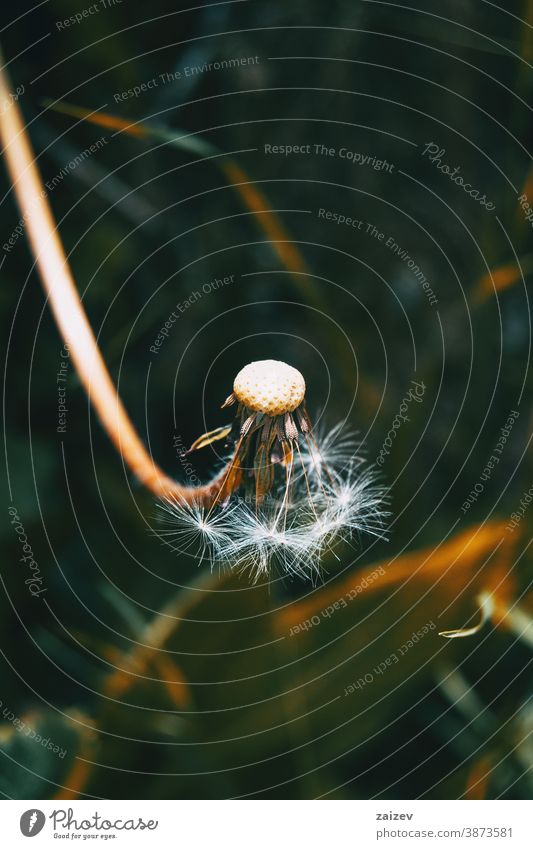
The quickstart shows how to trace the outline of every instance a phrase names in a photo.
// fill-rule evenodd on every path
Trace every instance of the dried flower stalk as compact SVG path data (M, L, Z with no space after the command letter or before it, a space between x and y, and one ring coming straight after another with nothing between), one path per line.
M157 496L175 496L187 502L193 500L207 503L216 497L224 482L223 474L204 487L183 486L166 475L150 456L130 420L103 359L79 296L35 160L19 107L12 94L3 59L0 53L0 139L6 164L20 211L26 223L27 234L41 279L60 332L67 343L78 374L106 432L134 475Z

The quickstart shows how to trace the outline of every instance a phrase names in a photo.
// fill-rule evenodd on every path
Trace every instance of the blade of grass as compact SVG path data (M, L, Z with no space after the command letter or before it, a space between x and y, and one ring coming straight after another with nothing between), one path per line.
M386 587L397 585L410 579L432 581L441 576L459 592L468 582L479 563L493 551L505 533L505 524L493 521L481 527L471 528L456 535L443 545L410 552L396 558L393 563L386 561L370 565L350 574L342 581L334 582L318 590L302 601L295 603L277 615L276 620L279 632L286 633L293 627L304 622L355 589L359 592L364 585L364 594L381 591ZM483 572L483 587L476 588L478 592L490 592L492 586L497 587L498 594L504 594L506 587L501 588L502 579L498 562L492 569ZM380 567L384 572L375 580L368 582L368 575L374 572L379 573Z
M474 762L467 777L466 786L464 794L464 798L470 800L482 800L487 798L488 788L491 776L493 756L489 754L483 756Z
M64 780L64 786L54 795L54 799L61 800L78 799L83 792L91 776L93 769L91 759L99 739L98 731L93 721L75 711L72 716L73 720L82 721L83 725L80 737L78 752L74 757L74 762Z
M506 290L516 284L522 282L523 276L529 273L533 270L533 254L527 254L520 262L520 267L515 263L505 264L490 270L488 273L480 278L474 290L471 300L473 307L483 303L491 297Z

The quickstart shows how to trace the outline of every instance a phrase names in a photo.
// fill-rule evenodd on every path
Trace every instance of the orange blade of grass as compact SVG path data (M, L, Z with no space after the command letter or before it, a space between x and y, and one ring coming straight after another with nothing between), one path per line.
M136 651L126 655L117 649L107 647L105 654L106 658L116 667L105 679L103 690L104 694L110 698L115 699L121 698L137 684L151 684L154 680L147 674L150 664L158 674L158 679L164 686L174 705L180 709L184 709L190 704L191 698L190 689L182 669L175 664L171 658L159 653L148 647L140 646Z
M377 580L367 581L363 594L369 594L411 579L418 581L433 582L440 577L445 580L449 589L458 594L468 583L479 564L495 550L505 533L505 524L493 521L480 527L474 527L458 534L442 545L406 553L392 560L370 565L350 574L342 581L332 583L314 593L308 598L294 604L279 613L276 618L278 630L282 633L308 619L356 588L374 571L378 572ZM491 568L485 569L479 579L481 586L476 582L472 589L474 597L480 592L493 590L501 595L509 591L509 577L502 578L501 556ZM500 548L505 554L510 543L506 542ZM379 575L380 567L385 574ZM507 558L501 555L506 563Z
M83 792L91 776L93 769L91 759L98 743L99 737L97 728L93 721L75 711L72 718L78 721L83 720L84 726L81 734L78 752L74 757L74 762L70 768L64 780L64 786L54 795L54 799L61 800L77 799Z
M515 263L504 264L491 270L480 278L474 290L472 297L472 305L478 305L483 303L492 296L504 291L517 283L522 282L523 277L533 269L533 255L528 255L521 260L520 267Z
M164 686L172 702L178 710L183 710L190 706L191 702L191 693L189 685L182 671L171 659L164 655L158 655L154 660L154 666L161 677L161 682Z
M278 217L268 209L269 204L266 198L254 184L241 166L231 160L227 160L219 165L225 176L242 198L246 207L257 215L257 222L271 243L273 249L284 266L291 272L295 274L307 273L308 269L302 255L291 239ZM299 285L309 294L310 285L308 281L299 281Z
M150 135L148 129L138 123L133 123L127 120L100 111L94 112L77 106L64 101L60 102L55 102L46 98L42 104L54 111L82 120L85 120L102 127L109 129L128 132L128 134L142 138L146 138Z
M492 755L485 755L474 762L467 777L466 786L464 794L464 798L470 800L482 800L487 798L487 793L491 775L493 758Z

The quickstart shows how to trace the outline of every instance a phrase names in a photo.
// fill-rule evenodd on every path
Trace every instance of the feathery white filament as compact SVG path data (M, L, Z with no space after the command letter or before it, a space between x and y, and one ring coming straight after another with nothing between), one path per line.
M337 426L302 454L306 473L295 474L290 495L283 480L273 487L272 492L259 508L236 496L215 510L208 510L198 505L189 505L174 498L159 503L166 529L160 533L162 540L179 551L191 552L214 567L227 566L238 571L249 571L256 581L269 575L273 568L289 575L313 579L319 574L323 557L336 543L350 540L362 533L383 537L385 517L389 514L384 510L385 491L372 470L359 470L362 459L355 454L357 444L351 435L343 438ZM319 471L311 459L311 452L320 458ZM328 457L328 475L322 473L326 467L324 455Z

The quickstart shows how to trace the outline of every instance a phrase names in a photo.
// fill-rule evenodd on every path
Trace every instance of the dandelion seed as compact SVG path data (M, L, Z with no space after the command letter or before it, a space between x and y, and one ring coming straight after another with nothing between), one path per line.
M201 503L189 503L176 497L169 496L156 504L160 510L159 520L164 529L157 532L157 536L176 551L190 553L197 557L200 561L207 560L212 566L214 562L224 560L232 547L231 529L236 506L229 504L219 511L210 511Z
M213 497L208 503L187 504L175 498L164 499L159 505L164 528L159 536L175 550L192 552L213 567L221 565L250 573L254 581L268 577L272 570L313 580L319 574L324 556L338 541L346 541L365 533L382 536L384 529L384 491L373 470L359 471L362 461L357 440L338 425L328 432L314 433L305 405L305 381L299 371L284 362L265 360L244 366L235 379L232 393L223 404L223 409L237 406L233 425L217 428L196 440L191 451L225 438L232 450L228 461L218 478Z
M327 495L330 505L325 509L331 522L335 523L341 533L350 538L352 534L366 533L382 537L384 533L384 520L389 513L383 508L387 501L386 492L372 469L361 472L350 465L344 478L337 478L337 486L329 486Z

